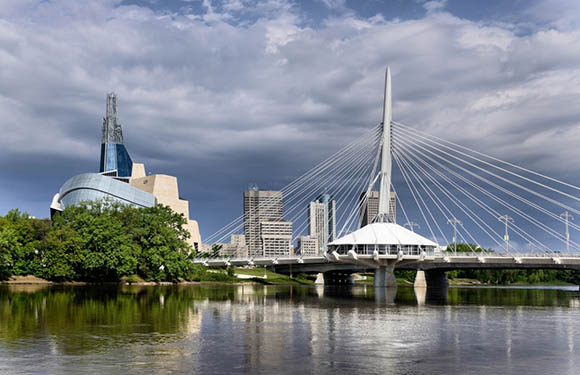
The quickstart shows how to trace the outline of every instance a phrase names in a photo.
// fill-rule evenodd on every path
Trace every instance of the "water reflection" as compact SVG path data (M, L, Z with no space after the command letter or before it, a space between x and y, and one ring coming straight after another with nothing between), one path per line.
M490 372L514 373L535 365L550 372L576 373L577 355L574 351L580 344L577 327L580 322L579 296L577 291L550 289L453 288L446 290L416 289L405 287L394 289L376 289L371 286L343 287L239 286L217 285L209 286L180 286L138 287L133 286L65 287L0 287L0 373L29 372L57 373L70 372L130 373L156 372L197 373L234 373L357 372L401 374L427 372L434 373L476 372L485 367Z

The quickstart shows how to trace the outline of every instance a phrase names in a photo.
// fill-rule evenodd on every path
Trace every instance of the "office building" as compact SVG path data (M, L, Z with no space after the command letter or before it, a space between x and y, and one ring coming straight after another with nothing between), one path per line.
M260 224L260 233L262 245L262 256L267 257L272 257L293 255L292 238L292 222L282 221L262 221Z
M379 191L371 191L366 201L361 203L361 228L371 223L378 214L379 200ZM389 221L396 224L396 195L394 192L390 192L389 209ZM361 201L364 199L365 193L362 193L360 197Z
M328 243L332 242L335 238L336 234L336 206L335 201L330 194L322 194L314 201L309 203L309 236L318 238L318 255L326 252Z
M220 255L224 256L233 257L248 257L248 251L247 247L245 243L245 235L241 234L232 234L231 236L230 243L226 243L222 244L221 243L222 247L220 251Z
M319 246L319 242L317 237L309 236L300 236L298 239L298 250L301 256L314 256L319 255L320 248Z
M249 189L244 192L244 225L245 243L248 249L249 256L264 256L264 249L261 232L261 222L283 222L283 216L282 212L283 206L282 200L283 196L281 191L276 191L253 189Z

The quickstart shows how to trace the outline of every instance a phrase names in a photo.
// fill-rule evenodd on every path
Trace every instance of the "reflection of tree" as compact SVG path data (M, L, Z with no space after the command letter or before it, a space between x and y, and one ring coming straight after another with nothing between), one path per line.
M555 305L566 306L570 305L573 294L564 290L552 289L529 289L507 288L449 288L448 300L448 304L455 305L461 305L465 304L478 305L515 306L553 306Z
M163 334L187 331L189 321L194 314L194 300L201 298L194 288L162 287L132 288L101 287L78 287L50 288L30 293L15 292L6 288L0 288L0 339L9 343L16 339L38 335L48 334L54 337L56 345L66 354L76 354L96 350L113 342L124 344L136 339L140 334L155 333ZM147 335L144 339L149 342L158 336Z

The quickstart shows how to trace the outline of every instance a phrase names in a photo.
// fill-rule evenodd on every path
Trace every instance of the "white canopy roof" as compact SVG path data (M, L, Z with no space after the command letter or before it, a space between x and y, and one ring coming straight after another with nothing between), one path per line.
M397 224L376 222L368 225L330 243L330 245L396 245L405 246L409 245L422 246L437 246L437 244L428 239L413 232Z

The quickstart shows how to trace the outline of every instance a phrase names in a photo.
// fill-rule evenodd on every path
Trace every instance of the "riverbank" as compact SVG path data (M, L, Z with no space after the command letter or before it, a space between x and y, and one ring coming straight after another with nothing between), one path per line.
M11 276L9 279L0 281L0 284L9 285L89 285L116 284L146 286L168 285L209 284L261 285L292 285L301 286L314 285L314 279L310 279L305 275L299 275L296 277L291 277L262 269L246 269L236 268L229 274L223 270L207 270L203 273L196 276L196 280L179 280L175 282L159 281L148 281L143 279L136 275L121 278L119 281L95 282L79 281L51 281L31 275L21 276Z
M6 280L0 281L0 284L9 285L89 285L116 284L146 286L171 285L227 284L244 285L288 285L303 286L314 285L314 281L312 277L306 279L305 275L298 275L301 277L291 277L262 269L235 269L233 276L226 280L217 280L210 278L206 280L197 280L193 281L185 280L180 280L176 282L156 281L147 281L134 276L123 278L119 281L101 282L69 281L56 282L36 277L32 275L22 276L13 276ZM449 286L523 286L527 287L536 286L575 286L576 284L559 281L536 283L511 283L507 284L489 283L484 283L478 280L472 279L449 279ZM355 285L373 285L373 276L368 276L364 279L355 280ZM413 286L413 282L402 278L397 278L397 286Z

